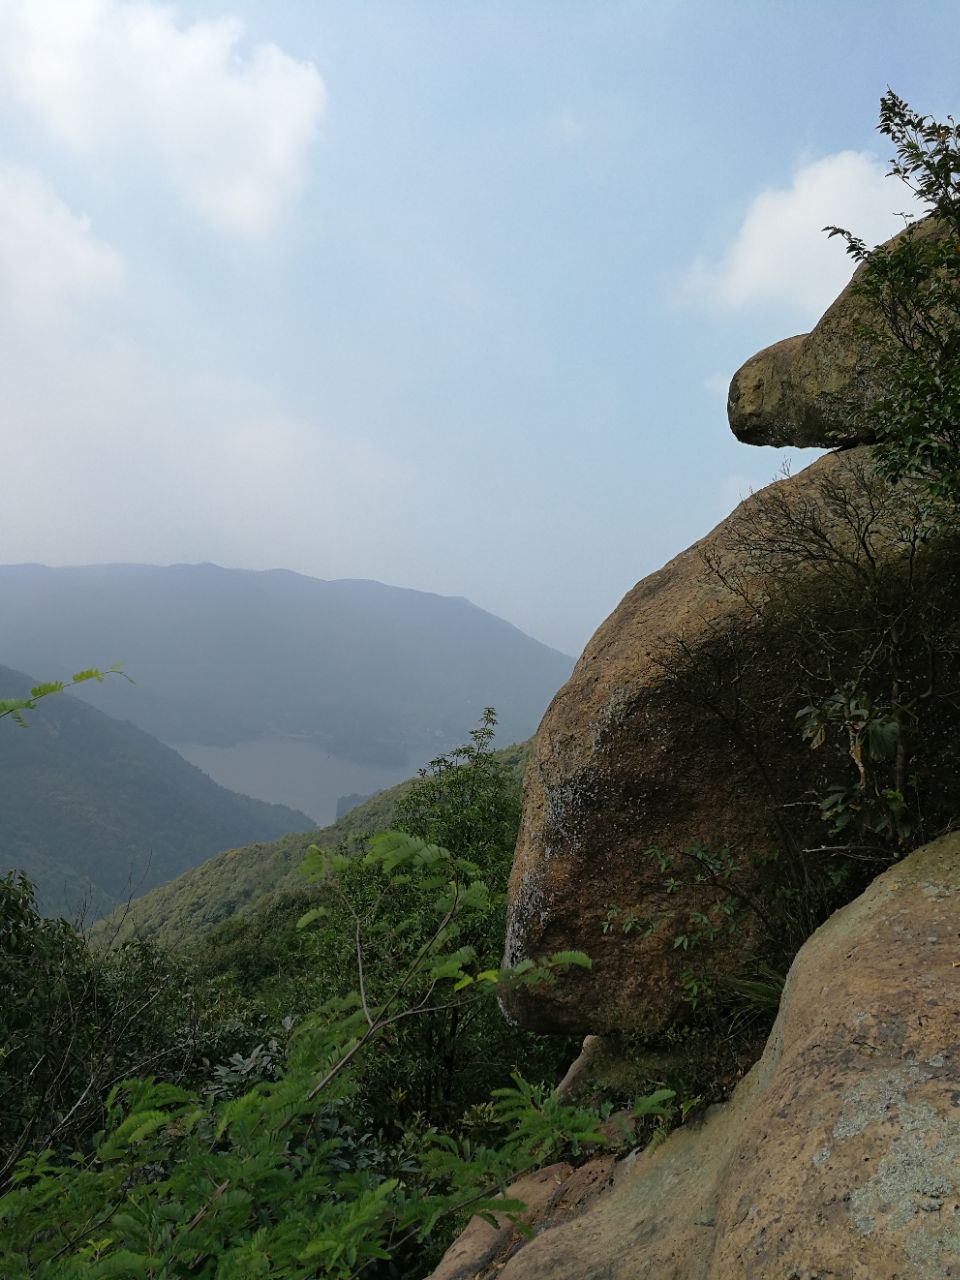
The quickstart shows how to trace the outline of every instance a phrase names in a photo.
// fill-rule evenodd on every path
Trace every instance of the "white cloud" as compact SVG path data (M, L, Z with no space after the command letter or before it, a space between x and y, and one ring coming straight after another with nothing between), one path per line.
M0 0L0 81L9 97L41 122L55 139L78 154L142 161L173 185L184 204L218 230L243 235L266 234L302 186L307 152L326 106L324 85L314 65L295 60L270 42L243 49L244 24L233 16L185 23L174 6L133 0Z
M74 214L37 172L0 162L0 301L22 320L41 320L62 317L72 302L117 290L123 279L123 260L115 250L93 237L88 219Z
M764 190L753 199L734 241L718 261L696 260L681 285L681 297L689 302L733 311L763 304L786 306L816 319L848 282L853 268L840 238L829 239L821 230L826 224L846 226L872 244L885 240L903 225L898 212L917 212L911 193L898 181L886 178L884 166L868 153L845 151L811 162L798 170L789 188Z
M586 134L586 127L582 119L569 109L565 108L554 117L553 125L557 134L562 141L570 143L579 141Z

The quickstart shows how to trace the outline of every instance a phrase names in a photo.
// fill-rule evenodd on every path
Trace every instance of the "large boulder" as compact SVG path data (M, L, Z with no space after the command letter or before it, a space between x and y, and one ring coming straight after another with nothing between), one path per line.
M931 1280L960 1275L960 941L957 906L960 896L960 832L920 849L879 877L863 895L834 915L804 946L789 973L779 1014L762 1058L738 1087L729 1103L711 1109L701 1123L684 1126L658 1148L620 1163L612 1183L581 1215L563 1225L533 1218L534 1236L505 1265L475 1275L510 1280L759 1280L841 1277L845 1280Z
M761 860L783 846L779 801L818 787L823 754L805 748L794 724L795 703L774 709L778 719L768 728L776 748L761 758L746 748L735 725L707 709L714 691L706 687L694 701L675 667L702 653L710 682L713 646L734 628L751 624L752 605L704 565L726 555L732 532L774 492L794 503L816 503L824 482L867 457L866 449L822 458L796 476L751 496L713 532L633 588L588 644L569 681L552 700L534 742L525 776L522 822L509 886L506 958L508 964L576 947L592 958L592 970L571 969L548 985L515 988L504 998L508 1012L533 1030L584 1033L616 1032L641 1027L652 1034L689 1016L690 951L677 941L711 889L680 885L664 895L664 874L650 847L675 854L698 846L714 852L732 848L743 861ZM714 971L737 970L750 944L743 931L718 937L710 947ZM763 679L762 664L778 665L776 653L751 658L754 679Z
M728 394L727 411L732 431L741 442L756 445L834 448L872 440L871 432L863 413L864 404L875 388L874 353L870 342L858 333L858 326L864 322L866 306L848 286L811 333L784 339L752 356L734 375Z
M728 416L731 429L741 442L757 445L835 448L871 441L872 436L863 407L878 394L877 347L870 335L880 324L875 308L856 290L862 267L810 333L784 339L752 356L733 377L728 396ZM937 225L929 221L919 224L917 234L924 237L936 233Z

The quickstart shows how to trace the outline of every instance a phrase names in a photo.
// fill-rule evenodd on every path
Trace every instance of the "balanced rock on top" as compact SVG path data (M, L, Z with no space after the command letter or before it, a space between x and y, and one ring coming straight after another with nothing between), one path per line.
M755 354L735 374L729 390L727 408L731 429L741 442L756 445L834 448L871 441L871 433L863 414L863 405L871 389L871 343L857 335L857 325L863 322L865 303L847 288L810 334L787 338Z
M857 289L862 266L810 333L783 339L752 356L733 377L728 396L727 412L731 430L741 442L756 445L835 448L873 442L865 407L879 392L876 340L870 336L881 322L872 304ZM937 223L929 219L916 227L919 236L937 235Z

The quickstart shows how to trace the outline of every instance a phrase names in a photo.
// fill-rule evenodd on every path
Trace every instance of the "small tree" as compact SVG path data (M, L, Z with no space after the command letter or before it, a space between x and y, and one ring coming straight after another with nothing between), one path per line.
M945 123L915 112L890 90L881 98L879 130L897 148L889 175L899 177L919 199L928 216L921 221L909 221L903 233L892 242L870 249L856 234L832 225L824 230L845 240L848 253L861 268L855 286L873 305L880 322L869 334L877 350L881 393L865 408L877 442L877 457L888 479L896 481L908 476L918 477L936 497L954 505L960 500L960 128L951 116Z
M316 991L327 997L346 993L359 983L358 960L370 992L380 992L393 986L398 965L419 953L437 924L427 907L437 886L458 876L481 880L486 887L482 901L471 896L469 912L460 911L456 922L457 946L474 954L480 971L492 972L500 966L505 928L506 887L519 823L520 785L515 771L492 748L496 716L488 707L468 743L432 759L397 805L393 830L451 854L421 856L400 875L386 872L375 840L363 855L337 850L332 864L312 857L303 868L313 876L321 902L323 926L303 938L302 949ZM538 1078L551 1078L565 1066L573 1045L566 1039L538 1037L508 1024L493 1001L477 999L474 987L468 984L446 1001L432 1002L425 1016L394 1023L363 1067L363 1089L376 1122L391 1130L421 1114L429 1123L448 1124L487 1098L491 1087L505 1082L516 1065ZM335 863L337 875L325 873Z
M954 819L960 801L957 726L960 654L960 537L922 481L911 479L892 486L859 450L839 457L813 481L802 486L774 485L743 506L704 553L705 578L738 599L738 608L690 645L681 634L658 659L679 697L689 705L702 741L719 728L737 757L750 763L769 807L769 857L758 859L736 850L663 850L675 865L665 871L664 884L681 869L688 883L700 885L757 921L769 959L785 963L827 914L855 894L885 865L944 830Z

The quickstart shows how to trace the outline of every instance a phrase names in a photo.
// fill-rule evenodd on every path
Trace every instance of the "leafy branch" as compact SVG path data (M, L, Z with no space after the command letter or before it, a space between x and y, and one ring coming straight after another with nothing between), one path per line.
M44 682L31 688L29 696L24 697L0 699L0 719L9 716L20 727L29 727L23 712L36 709L40 700L91 680L102 683L108 675L119 675L130 681L118 662L103 670L92 668L74 673L68 680Z

